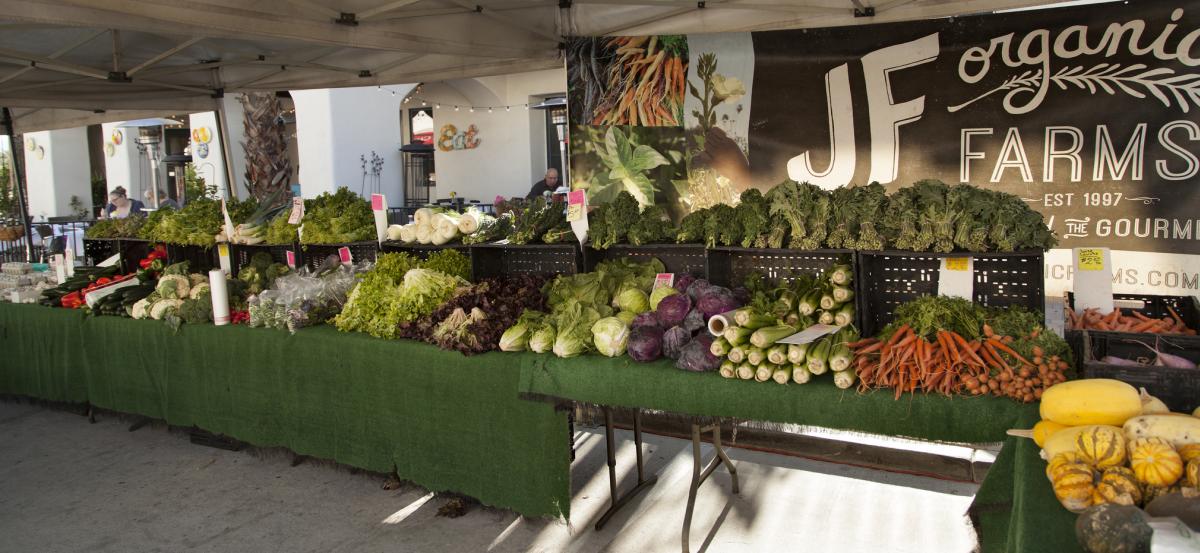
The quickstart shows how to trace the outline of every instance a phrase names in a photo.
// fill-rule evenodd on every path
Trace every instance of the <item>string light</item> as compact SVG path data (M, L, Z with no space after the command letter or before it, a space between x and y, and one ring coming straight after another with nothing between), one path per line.
M488 113L490 114L494 111L493 110L490 106L488 109Z

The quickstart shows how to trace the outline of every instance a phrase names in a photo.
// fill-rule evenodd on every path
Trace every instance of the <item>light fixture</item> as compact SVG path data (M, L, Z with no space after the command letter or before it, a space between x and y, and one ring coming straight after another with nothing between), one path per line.
M441 109L441 107L440 103L439 103L435 105L436 110L437 109Z
M475 113L473 112L475 111L473 107L469 108L469 110L471 113Z
M512 109L511 108L509 105L505 107L507 113L508 112Z
M456 105L455 107L455 111L459 111L459 106Z
M493 110L490 106L488 109L488 113L490 114L494 111Z

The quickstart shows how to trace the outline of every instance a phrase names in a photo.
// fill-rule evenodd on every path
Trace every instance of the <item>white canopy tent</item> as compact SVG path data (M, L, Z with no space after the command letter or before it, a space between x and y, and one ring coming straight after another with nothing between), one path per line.
M0 105L11 108L16 132L63 128L170 113L218 110L217 98L232 92L309 89L436 81L562 67L561 37L615 34L720 32L847 25L949 16L1045 4L1046 0L543 0L205 0L194 2L160 0L0 0Z

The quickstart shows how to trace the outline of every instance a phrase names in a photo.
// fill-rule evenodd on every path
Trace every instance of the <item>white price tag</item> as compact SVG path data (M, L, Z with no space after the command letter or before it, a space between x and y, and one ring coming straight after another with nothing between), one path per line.
M120 260L121 255L119 253L112 256L97 264L98 267L108 267L117 264Z
M304 202L302 197L292 197L292 209L287 224L296 225L300 224L304 214Z
M1076 248L1073 250L1074 270L1072 284L1074 295L1074 309L1078 312L1091 308L1097 308L1103 313L1111 313L1114 308L1111 253L1108 248Z
M674 273L657 273L654 283L652 287L652 291L662 288L669 288L673 286L674 280Z
M231 275L231 263L229 245L226 243L219 243L217 246L220 267L227 275Z
M950 257L941 259L939 271L938 292L939 296L956 297L972 300L974 275L973 268L973 258L969 256L963 257Z
M575 190L568 193L567 219L570 223L573 232L581 245L585 242L589 230L589 226L587 212L586 190Z
M384 194L372 194L371 201L374 218L377 234L377 241L381 244L387 237L387 229L388 225L387 218L387 204Z
M221 209L224 221L226 236L226 240L232 240L234 236L234 226L228 212L225 199L221 198Z
M819 339L824 336L835 333L841 330L843 326L816 324L807 328L800 332L780 340L776 343L793 344L799 345L810 343Z

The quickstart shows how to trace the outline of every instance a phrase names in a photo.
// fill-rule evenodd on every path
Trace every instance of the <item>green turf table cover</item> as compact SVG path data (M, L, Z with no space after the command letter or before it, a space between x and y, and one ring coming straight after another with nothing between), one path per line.
M569 444L566 415L547 404L520 400L517 391L521 363L501 353L467 357L418 342L378 340L365 335L341 333L327 326L304 329L294 335L278 330L188 324L176 334L163 323L111 317L85 317L80 311L0 303L0 394L15 394L55 401L89 403L98 407L165 420L172 425L201 428L260 446L284 446L300 454L379 472L395 473L434 491L455 491L530 516L567 516L569 512Z
M1045 473L1046 462L1039 457L1039 449L1031 439L1009 437L981 486L969 509L971 519L975 525L983 553L1083 553L1074 535L1074 526L1077 516L1063 508L1054 495ZM1030 428L1040 419L1035 412L1022 417L1018 428Z
M860 394L855 389L843 390L837 388L827 374L803 385L725 379L715 372L697 373L676 369L670 362L638 363L626 358L607 358L595 356L570 359L525 355L520 390L525 395L567 399L604 405L652 409L681 414L795 424L946 442L969 443L999 443L1024 415L1037 413L1037 407L994 397L947 397L935 395L907 394L897 400L887 390Z

